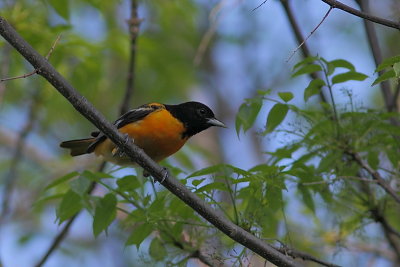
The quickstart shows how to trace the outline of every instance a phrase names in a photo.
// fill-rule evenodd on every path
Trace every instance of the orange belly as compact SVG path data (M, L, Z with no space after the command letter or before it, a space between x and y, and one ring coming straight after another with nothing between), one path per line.
M187 138L182 138L182 133L184 132L184 128L183 124L172 116L169 112L164 109L161 109L150 114L143 119L133 123L128 124L120 128L119 131L130 136L138 147L142 148L147 155L157 162L162 160L178 151L183 146L187 140ZM103 156L105 160L110 161L119 165L129 165L133 164L128 157L113 157L112 152L116 147L108 138L105 141L97 145L94 154Z

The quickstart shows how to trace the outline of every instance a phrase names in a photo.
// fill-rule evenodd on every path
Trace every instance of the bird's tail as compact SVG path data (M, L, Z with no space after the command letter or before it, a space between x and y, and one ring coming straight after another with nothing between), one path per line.
M60 144L60 147L70 149L70 155L73 156L77 156L81 155L86 154L89 152L87 151L89 147L96 139L97 138L87 138L85 139L81 139L65 141Z

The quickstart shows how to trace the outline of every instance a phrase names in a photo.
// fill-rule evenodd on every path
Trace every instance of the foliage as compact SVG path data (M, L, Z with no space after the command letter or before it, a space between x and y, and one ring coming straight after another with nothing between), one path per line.
M341 256L360 243L376 244L390 251L390 243L376 226L385 223L399 233L398 202L376 181L376 172L395 190L399 179L398 113L364 107L350 89L355 83L366 89L387 81L396 86L400 77L400 56L388 57L376 69L376 76L363 74L348 59L329 60L319 56L308 57L293 65L291 78L282 76L286 83L290 78L289 88L264 81L265 69L257 70L253 61L238 61L255 74L250 78L263 86L252 85L253 91L245 95L237 108L225 88L213 91L202 88L214 88L222 71L218 69L217 53L221 47L242 46L257 39L251 24L226 35L217 32L205 52L203 66L193 67L193 60L206 28L210 14L214 14L209 4L186 1L144 2L140 3L139 15L143 17L137 47L136 76L133 106L152 101L171 103L186 101L200 92L219 104L218 117L225 112L235 118L234 126L227 129L242 140L253 141L263 153L258 162L244 168L212 154L225 154L228 147L237 148L239 140L226 144L223 136L218 142L226 146L218 151L216 143L209 144L210 140L218 140L216 135L196 139L170 160L163 162L183 184L238 225L276 247L281 243L323 259L346 262ZM1 104L4 117L12 118L3 125L18 135L19 124L12 124L30 112L26 102L33 102L32 95L38 98L38 114L15 178L17 191L12 223L17 222L21 248L37 239L54 235L47 230L48 221L54 220L61 225L81 212L91 219L82 220L79 226L88 228L90 235L77 234L63 246L64 255L81 255L105 247L118 243L122 252L128 250L121 258L125 265L141 263L167 265L184 265L201 253L215 262L234 266L250 264L253 254L219 232L168 191L142 175L140 170L110 167L98 172L98 162L85 158L74 160L56 147L61 140L84 136L92 130L92 126L70 108L67 102L38 76L7 82ZM112 120L116 117L126 84L126 70L130 53L126 23L128 2L87 0L65 1L12 1L4 6L6 17L29 43L43 54L47 53L57 36L62 33L61 40L49 60L74 86ZM9 66L7 77L32 71L16 52L8 47L9 59L0 56L1 64ZM10 163L8 156L13 147L4 141L0 165L2 173L6 176ZM101 17L98 28L92 36L88 26L95 17ZM250 158L247 152L236 149L234 156L242 162ZM361 264L360 253L355 253L350 260ZM95 182L97 186L93 194L86 194ZM7 52L7 45L2 40L0 49ZM318 102L320 95L325 95L326 102ZM236 31L245 31L244 36L236 36ZM275 68L279 61L274 59L271 63Z

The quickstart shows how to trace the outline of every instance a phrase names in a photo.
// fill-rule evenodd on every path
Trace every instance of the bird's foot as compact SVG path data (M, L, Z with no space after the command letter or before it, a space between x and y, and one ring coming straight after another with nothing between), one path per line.
M163 177L160 183L162 184L166 179L170 177L170 175L169 170L165 167L163 167Z
M111 154L112 152L112 157L127 157L126 153L119 148L120 147L116 147L112 150ZM124 138L125 140L124 144L126 145L131 139L133 140L128 134L124 134Z
M163 172L162 180L160 181L160 185L161 184L170 176L169 171L166 167L163 167L162 174ZM147 177L151 176L151 174L145 170L143 170L143 176L147 178Z

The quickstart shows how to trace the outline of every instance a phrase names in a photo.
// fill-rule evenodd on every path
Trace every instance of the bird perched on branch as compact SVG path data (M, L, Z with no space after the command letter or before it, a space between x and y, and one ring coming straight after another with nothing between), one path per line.
M114 124L120 132L130 137L137 146L144 150L145 153L155 161L158 162L175 153L181 148L190 137L212 126L226 127L224 123L216 119L212 110L204 104L197 102L188 102L176 105L169 105L158 103L152 103L143 105L135 109L129 111L116 120ZM97 131L92 133L90 138L65 141L60 144L61 147L69 149L72 156L77 156L94 152L97 156L101 156L107 161L112 162L118 165L136 165L129 157L120 151L116 145L102 133Z

